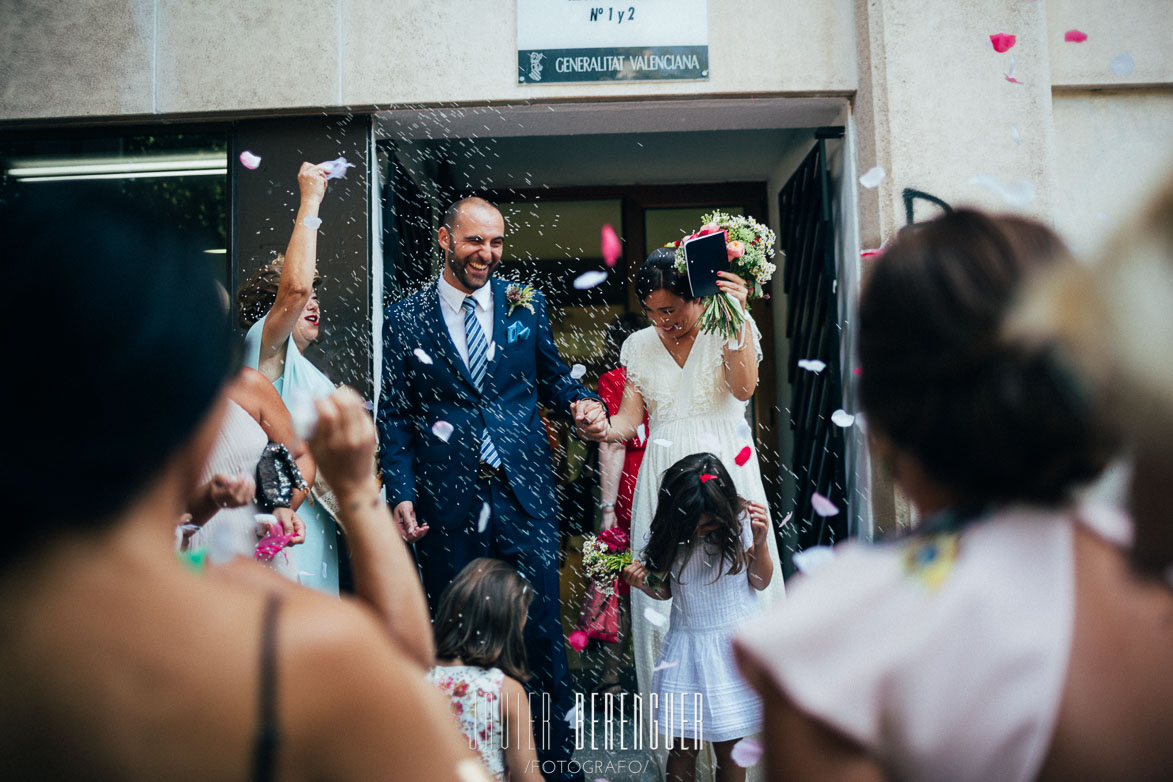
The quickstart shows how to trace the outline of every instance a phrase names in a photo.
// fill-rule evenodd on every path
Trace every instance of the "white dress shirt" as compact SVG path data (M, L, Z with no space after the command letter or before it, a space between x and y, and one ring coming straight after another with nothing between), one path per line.
M438 285L438 291L441 302L441 309L451 339L467 368L469 361L468 343L463 305L466 294L449 283L441 274ZM487 360L491 360L495 349L493 342L493 319L494 306L491 280L471 294L476 304L475 314L483 332L488 346L486 354Z

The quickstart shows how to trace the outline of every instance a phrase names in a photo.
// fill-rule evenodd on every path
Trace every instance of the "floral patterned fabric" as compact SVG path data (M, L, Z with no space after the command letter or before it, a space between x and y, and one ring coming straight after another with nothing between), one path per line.
M501 695L505 673L497 668L488 669L472 666L434 666L428 673L428 679L448 697L460 729L468 739L470 747L478 752L484 764L498 782L507 780L503 744L504 730Z

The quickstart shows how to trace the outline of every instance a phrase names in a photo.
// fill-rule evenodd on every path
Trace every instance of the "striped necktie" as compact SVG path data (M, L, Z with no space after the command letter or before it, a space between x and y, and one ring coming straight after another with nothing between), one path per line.
M469 369L477 389L482 391L487 370L487 341L475 313L476 301L470 296L465 298L462 304L463 308L469 358ZM480 460L495 468L501 467L501 460L497 451L491 440L487 427L483 431L480 452Z

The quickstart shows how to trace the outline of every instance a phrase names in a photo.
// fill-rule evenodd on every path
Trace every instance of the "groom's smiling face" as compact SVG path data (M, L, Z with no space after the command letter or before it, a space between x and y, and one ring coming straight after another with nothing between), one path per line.
M504 221L499 211L487 203L465 205L450 228L442 225L437 238L445 256L445 275L450 283L467 293L471 293L486 284L500 262L504 244Z

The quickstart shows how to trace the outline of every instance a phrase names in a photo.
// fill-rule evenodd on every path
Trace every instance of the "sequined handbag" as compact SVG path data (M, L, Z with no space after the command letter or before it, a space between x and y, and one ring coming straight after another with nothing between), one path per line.
M269 442L259 458L256 471L256 504L263 511L267 513L278 507L291 507L293 489L306 491L308 487L297 465L285 445L274 442Z

